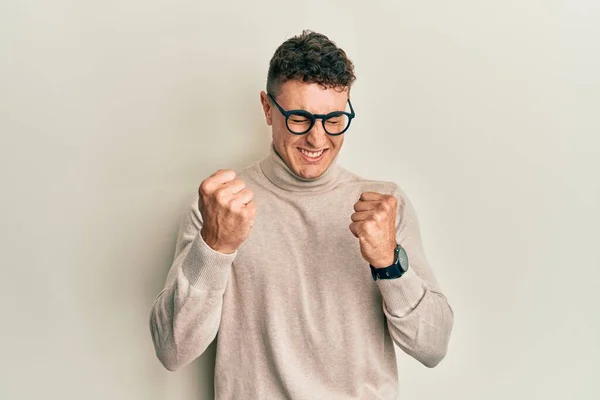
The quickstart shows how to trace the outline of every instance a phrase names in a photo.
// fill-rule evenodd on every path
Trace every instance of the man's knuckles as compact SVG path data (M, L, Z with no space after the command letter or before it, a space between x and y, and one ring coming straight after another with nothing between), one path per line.
M236 178L237 175L235 171L231 169L219 169L209 177L209 179L217 181L221 181L219 182L224 183L230 181Z
M204 179L199 188L199 191L205 194L210 194L222 185L234 181L237 175L235 171L230 169L219 169L214 173L205 179Z

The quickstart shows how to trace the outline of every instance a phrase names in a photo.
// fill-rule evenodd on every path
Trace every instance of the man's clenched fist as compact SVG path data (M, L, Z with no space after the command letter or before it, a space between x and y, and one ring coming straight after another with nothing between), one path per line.
M394 252L396 245L396 228L395 224L396 218L397 200L394 196L375 192L363 192L354 206L355 212L351 216L352 223L349 226L350 231L359 239L360 248L363 258L376 268L382 268L391 265L394 261Z
M218 170L202 182L199 188L199 201L198 206L203 218L203 225L200 233L205 242L216 251L229 254L235 252L246 239L253 224L256 212L256 204L252 199L254 195L241 179L236 179L236 173L232 170Z

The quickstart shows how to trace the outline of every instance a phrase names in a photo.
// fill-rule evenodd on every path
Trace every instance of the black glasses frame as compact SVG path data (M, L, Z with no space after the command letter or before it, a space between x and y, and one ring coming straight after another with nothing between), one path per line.
M321 119L322 124L325 131L328 135L337 136L346 132L350 126L352 120L356 115L349 98L348 103L350 107L351 113L343 111L336 111L326 114L313 114L305 110L300 109L298 110L284 110L277 102L271 94L267 94L285 118L286 127L290 133L297 135L303 135L310 131L313 127L317 119ZM343 131L336 133L331 133L327 130L325 123L327 119L340 116L340 115L344 115L348 116L348 123ZM295 132L291 130L288 124L289 117L293 115L299 115L310 119L311 121L310 126L304 132Z

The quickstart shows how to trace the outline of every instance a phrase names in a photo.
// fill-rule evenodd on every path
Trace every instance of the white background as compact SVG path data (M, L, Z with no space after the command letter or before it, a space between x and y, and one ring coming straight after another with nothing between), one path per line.
M5 1L0 2L0 266L0 399L212 399L214 344L199 360L173 374L162 367L155 356L148 325L149 308L162 287L173 256L178 219L202 180L218 168L242 168L267 154L271 135L260 110L259 91L264 88L269 60L279 43L307 28L325 33L347 52L356 65L358 79L351 95L357 114L338 162L364 177L396 181L412 199L420 219L427 256L455 312L455 325L447 358L430 370L399 352L401 399L599 399L600 312L598 248L600 216L600 7L598 1L303 1L251 1L227 2L146 0L94 1Z

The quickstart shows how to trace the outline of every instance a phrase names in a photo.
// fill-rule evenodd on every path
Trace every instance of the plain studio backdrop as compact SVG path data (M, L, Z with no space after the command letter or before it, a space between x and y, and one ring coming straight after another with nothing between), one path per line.
M163 286L173 255L179 218L203 179L219 168L242 168L267 155L270 135L259 104L259 91L264 89L269 60L279 43L307 28L326 34L347 52L355 64L358 78L351 97L357 113L338 160L343 166L367 178L396 181L410 196L419 215L427 257L456 314L448 355L437 368L427 369L398 350L401 399L431 399L599 399L600 365L599 227L600 221L600 9L598 1L306 1L302 2L262 1L10 1L0 3L0 153L1 267L0 399L212 400L215 343L197 361L173 373L163 368L154 354L148 323L150 307Z

